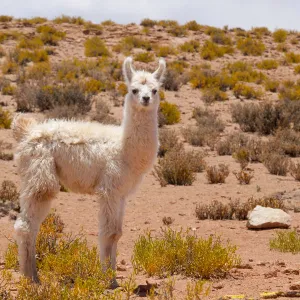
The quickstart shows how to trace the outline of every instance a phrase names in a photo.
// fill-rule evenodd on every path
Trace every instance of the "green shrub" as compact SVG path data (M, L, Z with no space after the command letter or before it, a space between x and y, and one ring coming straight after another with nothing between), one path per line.
M204 155L200 152L187 152L183 149L182 144L178 144L172 149L171 149L165 153L164 157L160 158L158 162L158 165L154 167L154 174L155 176L163 187L168 184L188 186L192 184L196 179L195 172L201 172L205 169Z
M11 74L15 73L18 69L18 64L12 60L10 59L6 59L2 65L2 68L1 69L3 74Z
M228 242L223 246L219 237L211 236L207 239L199 238L188 232L184 233L181 231L177 232L169 229L163 231L161 238L153 238L149 232L142 236L135 242L132 261L135 269L146 272L148 276L157 276L164 277L176 274L181 274L188 276L199 278L208 278L224 276L229 270L240 263L240 259L236 253L237 248Z
M27 78L32 79L40 80L41 79L44 77L49 76L51 72L51 68L49 63L47 62L38 62L31 66L27 69L27 75L26 73Z
M242 54L247 56L249 55L256 56L260 56L265 50L265 46L261 41L252 39L253 38L246 38L244 39L239 39L237 42L237 47L242 53Z
M293 52L289 52L285 54L285 58L288 63L300 63L300 54L297 54Z
M154 55L150 52L139 52L141 53L137 53L134 57L135 61L139 61L141 62L148 63L154 61Z
M276 60L272 59L266 59L264 60L260 61L262 62L257 63L257 67L260 69L270 70L273 69L277 69L278 66L278 62Z
M252 28L251 32L254 34L259 38L260 38L264 36L269 36L271 33L267 27L256 27Z
M188 22L183 26L187 27L185 28L192 31L197 31L201 30L202 26L199 24L194 20Z
M84 44L85 50L85 55L88 57L109 56L109 51L106 46L105 44L99 37L95 36L94 37L87 39Z
M103 27L99 24L95 24L89 21L87 21L84 23L84 27L86 30L90 30L96 32L97 35L102 34L103 30Z
M37 49L32 51L30 50L24 50L16 49L14 53L13 51L13 59L20 65L25 65L29 62L47 62L49 58L47 52L43 49Z
M3 110L1 106L0 107L0 129L9 129L11 125L12 120L11 119L11 114L7 111Z
M180 112L177 106L177 105L165 101L160 103L160 110L163 115L164 115L166 123L166 125L172 125L180 122Z
M110 20L106 20L102 22L101 21L101 25L106 26L113 26L117 24L113 21L109 19Z
M210 34L212 42L217 43L215 44L228 45L232 45L232 43L231 38L222 31L217 31Z
M273 32L273 37L274 41L278 43L282 43L286 41L288 33L286 30L282 29L278 29Z
M270 243L270 249L272 250L276 250L282 252L290 252L294 254L296 254L300 252L300 237L296 230L290 230L286 231L276 231L276 236L270 240L269 245Z
M228 165L222 164L217 165L219 166L208 166L206 169L206 175L207 179L210 184L223 183L225 183L225 179L228 177L229 173L229 169Z
M189 40L191 41L188 41L180 45L180 47L181 51L186 52L191 52L189 53L198 52L200 48L200 43L198 41L194 40Z
M224 56L226 54L232 54L234 51L232 47L230 46L219 46L216 44L210 41L206 41L200 51L200 54L203 59L209 60L213 60L216 58Z
M93 78L92 78L85 82L84 86L84 90L88 93L96 94L100 92L105 90L105 84L100 81Z
M150 18L146 18L142 20L140 24L141 25L145 27L154 27L157 23L157 21L149 19Z
M175 20L159 20L157 23L157 25L161 26L165 28L170 27L174 27L179 26L179 23Z
M21 21L26 27L27 24L31 25L35 25L40 24L47 22L47 18L41 17L34 17L29 19L27 18L22 18Z
M233 89L234 96L237 98L240 98L241 96L247 99L251 99L252 98L256 99L260 99L263 93L262 92L260 89L256 89L256 90L252 87L242 83L237 83Z

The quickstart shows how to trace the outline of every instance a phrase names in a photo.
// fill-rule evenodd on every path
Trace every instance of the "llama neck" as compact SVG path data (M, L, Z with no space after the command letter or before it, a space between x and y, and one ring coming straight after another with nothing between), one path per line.
M124 117L122 125L123 129L122 147L124 158L129 167L138 172L146 172L152 165L156 157L158 149L158 134L157 111L154 109L150 111L146 110L139 110L127 104L129 99L125 99Z

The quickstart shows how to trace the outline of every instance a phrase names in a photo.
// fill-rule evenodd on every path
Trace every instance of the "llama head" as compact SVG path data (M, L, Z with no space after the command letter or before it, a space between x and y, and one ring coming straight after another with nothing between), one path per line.
M154 73L150 73L145 71L137 71L133 68L132 63L132 57L127 57L123 64L123 72L124 76L128 89L128 101L131 106L137 108L137 109L150 110L158 107L159 101L159 96L158 91L163 81L166 65L165 60L161 58L159 61L159 67Z

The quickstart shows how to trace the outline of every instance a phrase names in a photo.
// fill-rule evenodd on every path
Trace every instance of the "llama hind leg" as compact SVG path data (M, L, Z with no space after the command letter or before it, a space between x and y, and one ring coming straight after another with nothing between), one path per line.
M14 226L15 229L18 246L20 269L21 273L30 278L34 281L38 282L35 257L36 253L35 247L36 239L40 226L49 211L51 204L51 200L59 190L59 182L55 170L54 162L50 159L45 158L42 160L36 160L31 163L23 174L21 173L23 182L20 200L21 212Z

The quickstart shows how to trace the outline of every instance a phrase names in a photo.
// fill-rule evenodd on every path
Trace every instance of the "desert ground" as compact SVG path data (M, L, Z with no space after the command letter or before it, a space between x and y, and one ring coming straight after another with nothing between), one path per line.
M266 91L263 82L255 82L245 83L264 92L256 99L243 96L236 97L232 89L226 88L227 99L208 103L203 100L204 89L193 86L190 80L180 83L178 90L163 89L166 101L177 105L180 112L180 121L172 125L164 125L163 128L174 129L187 151L204 151L207 167L222 163L228 165L229 174L224 183L209 184L205 171L196 174L196 179L191 185L185 186L172 185L162 186L152 172L147 175L135 194L128 197L122 237L118 247L118 264L125 261L125 268L118 268L117 275L120 281L127 278L133 271L131 260L134 243L146 230L150 230L154 236L159 234L162 227L166 227L162 221L164 217L169 217L174 221L168 226L172 229L191 229L197 236L206 238L215 234L237 246L237 253L241 256L242 265L229 271L224 278L210 278L211 291L207 299L218 299L226 295L243 295L259 299L262 292L289 291L291 284L300 280L299 274L300 266L299 254L285 253L270 249L269 240L275 236L277 229L261 230L248 230L246 224L248 220L200 220L196 217L195 209L198 204L210 204L215 200L225 203L238 200L242 203L252 197L256 199L278 195L287 206L292 219L291 228L298 230L300 223L300 215L297 209L300 202L300 183L289 172L284 176L271 174L263 162L251 162L247 166L247 170L253 174L250 184L240 184L233 172L240 172L240 164L233 155L219 155L216 149L217 142L225 139L232 134L237 135L243 132L240 125L232 120L231 109L232 105L250 103L254 105L269 102L276 104L282 101L279 88L276 92ZM18 111L19 89L24 82L20 78L20 71L27 70L40 62L25 62L12 72L4 71L4 67L22 37L31 40L38 36L37 27L48 24L66 35L54 45L46 46L52 50L48 63L52 66L58 66L68 60L94 60L98 58L85 56L85 40L96 36L104 42L111 56L106 59L121 63L128 54L135 58L138 53L147 51L137 47L127 50L116 51L116 47L125 37L132 36L148 41L152 47L148 52L153 54L153 60L149 62L134 61L136 69L144 68L153 71L156 67L159 54L155 47L168 46L177 51L164 55L168 65L175 61L184 61L188 65L184 71L188 73L196 65L209 64L211 69L218 72L230 64L238 61L247 62L256 71L261 72L271 80L277 80L280 84L288 80L295 82L300 78L294 69L297 64L286 61L286 52L300 55L300 33L287 31L287 37L284 43L288 50L284 52L278 50L278 44L283 44L275 42L271 32L258 37L252 30L245 33L250 37L263 43L266 49L259 55L244 55L237 47L240 31L236 29L218 29L231 39L233 52L211 59L204 59L201 55L201 48L211 37L207 32L208 26L201 26L196 30L187 30L175 37L166 27L156 24L151 27L134 24L122 25L111 23L101 25L101 29L86 29L85 24L59 23L49 21L39 24L14 19L7 22L0 22L0 33L17 32L21 37L9 37L3 40L0 45L3 52L0 62L2 80L15 88L11 95L0 94L0 102L3 111L8 111L12 118ZM52 205L65 224L66 231L76 233L82 232L90 245L97 245L98 221L98 205L96 196L76 194L70 191L59 193ZM191 145L181 129L196 125L192 110L197 107L207 108L226 124L224 130L219 133L216 142L197 146ZM122 102L125 97L116 91L123 79L117 77L115 87L110 89L106 88L93 94L93 106L81 118L91 121L96 111L95 103L99 100L104 101L110 107L109 115L120 123L122 119ZM10 240L14 238L13 224L16 213L10 212L0 218L0 261L4 261L4 255ZM20 189L20 182L16 162L12 160L0 160L0 183L5 180L11 180ZM186 299L186 283L193 279L180 275L176 275L174 295L177 299ZM3 128L0 132L0 141L11 145L11 149L3 149L4 152L14 153L17 144L12 135L12 130ZM41 110L38 106L24 113L41 121L49 117L48 110ZM145 284L146 280L161 284L166 278L151 277L139 272L136 278L137 284ZM257 64L266 58L278 61L278 67L269 70L258 69ZM197 41L200 47L194 52L179 51L180 45L191 40ZM276 134L265 135L258 132L244 132L246 136L268 141ZM290 157L290 161L297 163L299 157ZM140 298L134 294L131 298ZM59 80L63 82L64 74ZM10 289L16 290L13 284ZM54 67L51 72L56 72Z

